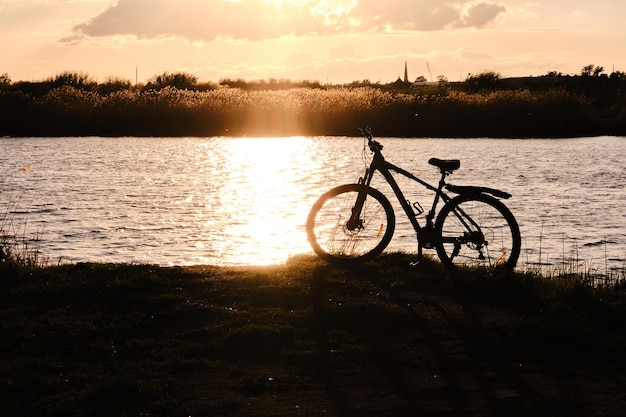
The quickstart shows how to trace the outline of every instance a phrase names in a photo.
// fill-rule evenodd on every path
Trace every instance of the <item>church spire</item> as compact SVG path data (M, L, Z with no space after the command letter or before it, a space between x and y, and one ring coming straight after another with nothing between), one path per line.
M404 83L409 83L408 74L407 62L405 59L404 79Z

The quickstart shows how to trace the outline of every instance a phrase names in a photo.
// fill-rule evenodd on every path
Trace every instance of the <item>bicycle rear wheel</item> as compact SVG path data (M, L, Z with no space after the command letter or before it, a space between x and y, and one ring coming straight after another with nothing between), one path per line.
M395 216L390 202L381 192L368 186L359 184L349 184L336 187L323 194L312 207L307 220L306 229L309 242L317 255L328 262L346 264L356 264L368 261L380 254L390 242L395 228ZM357 222L351 226L349 223L358 195L365 193L364 204Z
M444 206L438 216L435 225L435 231L440 238L436 246L438 255L444 265L451 267L459 266L480 267L496 267L511 270L515 267L520 253L521 241L519 227L514 217L507 207L499 200L490 196L482 194L458 195Z

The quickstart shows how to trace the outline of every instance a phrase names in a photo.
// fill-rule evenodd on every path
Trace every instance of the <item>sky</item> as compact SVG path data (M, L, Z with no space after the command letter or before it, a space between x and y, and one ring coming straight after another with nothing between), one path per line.
M435 82L440 75L451 81L462 81L469 75L493 70L504 77L539 76L552 71L578 75L585 65L603 66L607 75L614 71L626 71L626 31L623 25L626 8L625 0L242 0L0 0L0 74L7 73L12 81L40 81L66 71L85 73L100 82L115 78L142 83L159 74L181 72L194 75L202 82L230 79L258 80L281 79L318 81L322 83L339 84L365 80L389 84L404 74L405 61L411 81L420 76Z

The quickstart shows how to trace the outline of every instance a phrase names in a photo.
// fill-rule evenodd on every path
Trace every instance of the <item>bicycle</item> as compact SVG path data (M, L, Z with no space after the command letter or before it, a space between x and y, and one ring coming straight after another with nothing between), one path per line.
M389 162L382 155L383 145L373 139L370 129L362 130L364 138L363 152L366 153L366 144L373 156L371 162L357 183L341 185L326 192L314 203L307 218L306 229L308 240L315 253L324 260L336 264L351 265L366 262L381 254L391 241L395 227L395 213L389 199L381 192L370 185L377 171L390 186L415 231L418 243L418 260L422 259L423 249L435 249L438 256L445 266L453 269L461 265L513 270L520 254L521 240L518 223L512 213L501 200L510 198L512 194L492 188L477 186L459 186L446 183L446 178L460 167L460 160L430 158L428 163L440 170L441 178L436 186L429 184L412 173ZM412 204L405 197L391 172L402 175L435 193L430 210L425 216L425 225L421 225L416 218L425 212L418 201ZM437 215L437 207L441 201L443 205Z

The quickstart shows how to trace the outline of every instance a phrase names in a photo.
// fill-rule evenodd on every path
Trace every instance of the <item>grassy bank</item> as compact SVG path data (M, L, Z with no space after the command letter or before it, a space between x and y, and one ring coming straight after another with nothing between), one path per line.
M11 416L391 416L514 415L555 416L622 415L626 409L626 369L623 351L626 347L626 308L624 288L599 289L574 282L545 280L532 275L494 276L468 272L456 277L448 275L436 262L425 262L419 268L410 267L408 256L390 253L358 269L341 269L323 264L317 258L299 257L275 267L224 268L208 266L168 268L145 265L80 264L41 268L26 268L6 263L0 266L0 410Z

